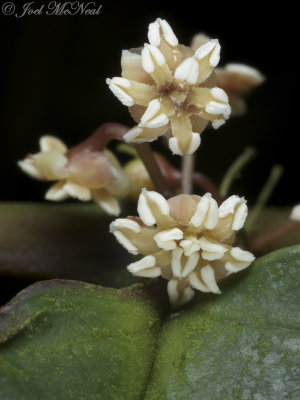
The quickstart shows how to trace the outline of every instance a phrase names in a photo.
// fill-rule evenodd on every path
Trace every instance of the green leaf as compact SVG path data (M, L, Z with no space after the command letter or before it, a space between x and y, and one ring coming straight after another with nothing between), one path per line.
M115 290L82 283L55 280L36 284L23 291L11 302L0 310L0 399L37 400L133 399L236 400L298 399L300 395L297 385L300 370L299 353L299 305L300 245L277 251L259 259L248 269L227 279L222 286L223 295L199 294L191 304L165 317L166 281L158 280L124 289Z
M103 214L98 206L90 204L85 205L79 204L0 203L0 274L19 276L39 280L44 279L59 278L81 280L92 283L99 283L104 286L117 287L124 287L139 280L128 273L125 266L132 261L132 257L117 243L109 232L109 224L114 219Z
M11 302L0 310L0 399L30 400L51 400L140 399L144 392L153 359L160 322L159 314L149 293L152 287L136 285L130 289L115 290L73 281L52 280L35 284L23 291Z
M275 252L256 261L250 269L227 280L223 287L223 294L219 296L204 296L182 313L175 313L165 322L159 342L159 349L154 366L152 379L145 399L166 399L237 400L296 399L300 398L299 383L300 364L299 359L300 343L299 339L300 317L299 309L300 303L299 279L300 275L300 245Z

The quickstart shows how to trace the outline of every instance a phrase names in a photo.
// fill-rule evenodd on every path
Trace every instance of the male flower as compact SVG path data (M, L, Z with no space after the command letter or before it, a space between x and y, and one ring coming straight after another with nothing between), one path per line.
M97 151L92 151L91 149L78 147L73 149L68 150L65 144L59 139L53 136L43 136L40 140L40 152L28 156L23 160L18 163L22 170L30 176L36 179L48 181L58 181L50 187L45 196L46 200L60 201L70 197L76 198L82 201L86 201L93 200L107 212L112 215L117 215L121 212L118 202L114 196L122 197L128 194L131 189L131 183L129 177L123 170L119 163L113 154L109 150Z
M210 120L215 129L221 126L230 115L230 108L227 95L224 91L216 86L214 69L219 62L220 54L220 46L217 39L213 39L198 47L195 51L191 48L180 44L169 24L164 20L159 18L149 25L148 36L150 44L145 44L143 48L123 51L121 60L122 72L122 77L115 77L107 80L110 89L121 102L128 107L133 118L138 124L125 134L125 141L138 143L150 142L167 133L169 137L169 146L174 154L185 155L193 153L200 144L200 135Z
M209 193L202 196L181 194L168 200L156 192L144 189L139 197L138 206L139 217L128 217L124 219L116 219L111 225L111 231L122 245L132 254L140 254L144 257L128 266L128 270L135 275L152 278L161 276L168 280L168 292L171 304L176 307L190 301L194 295L194 289L205 292L221 293L217 282L232 273L238 272L248 267L255 258L251 253L233 245L236 231L240 230L243 226L248 212L245 199L237 196L231 196L219 206Z

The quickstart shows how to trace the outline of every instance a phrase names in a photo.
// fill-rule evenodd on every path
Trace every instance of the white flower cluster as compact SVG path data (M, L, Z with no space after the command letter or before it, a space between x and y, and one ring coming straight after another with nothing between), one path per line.
M167 200L158 193L144 189L139 197L138 206L139 217L130 217L115 220L111 225L111 231L122 245L132 254L142 254L144 257L128 266L128 270L135 275L152 278L161 276L169 280L168 285L168 293L172 305L177 306L188 302L194 295L194 289L204 292L221 293L216 282L232 273L236 273L248 267L255 258L252 253L233 246L236 231L240 230L243 226L248 212L245 200L237 196L231 196L218 207L216 202L208 192L202 197L194 195L179 195Z
M138 124L129 131L124 137L128 142L150 142L170 131L169 147L174 154L184 155L193 153L200 146L200 135L210 120L215 129L221 126L230 115L231 110L226 93L223 89L216 87L216 80L214 69L220 60L220 46L217 39L211 39L194 50L178 43L178 40L168 22L159 18L149 25L148 36L149 42L142 48L129 51L124 50L121 58L122 77L115 77L107 80L109 87L114 94L124 105L129 107L130 113Z
M131 187L131 183L129 177L122 168L115 156L109 150L99 151L95 151L83 150L69 153L66 145L59 139L53 136L43 136L40 140L40 152L32 155L28 155L24 160L18 162L19 167L27 174L33 178L40 180L51 181L56 181L46 193L45 198L52 201L61 201L69 197L77 198L82 201L88 201L92 200L96 203L108 213L112 215L119 215L120 211L119 204L115 196L121 197L128 194Z

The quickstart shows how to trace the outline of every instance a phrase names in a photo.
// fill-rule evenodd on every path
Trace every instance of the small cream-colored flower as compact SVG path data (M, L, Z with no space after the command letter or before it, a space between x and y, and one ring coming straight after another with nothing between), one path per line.
M227 93L232 112L231 116L236 116L243 115L246 111L247 108L246 103L243 97L250 93L252 89L262 84L266 78L256 69L247 65L238 63L231 63L215 69L216 77L216 85ZM194 36L191 45L192 49L196 50L199 46L209 42L211 39L203 33L201 33Z
M300 222L300 204L299 204L295 206L294 206L292 210L290 215L290 219L295 221Z
M121 212L118 202L114 196L121 197L128 194L131 188L131 184L128 175L125 173L117 160L111 152L107 150L101 151L92 151L88 149L76 151L68 150L65 144L58 138L51 136L43 136L40 140L40 152L32 155L28 155L24 160L18 162L18 164L23 171L30 176L36 179L50 181L58 181L50 187L45 196L46 200L60 201L69 197L73 197L83 201L93 200L107 212L112 215L117 215Z
M115 77L107 80L110 89L121 102L128 107L133 118L139 124L126 133L124 137L126 141L139 143L152 141L165 134L170 132L169 146L174 154L184 155L193 153L198 147L200 143L200 135L210 120L215 130L223 124L230 114L230 108L226 92L216 86L214 70L219 61L220 55L220 46L217 39L213 39L195 49L181 45L168 23L160 18L149 25L148 35L149 43L140 49L124 50L121 57L122 77Z
M171 304L175 306L181 305L191 300L194 295L194 289L204 292L221 293L216 282L232 273L236 273L248 267L255 258L252 253L233 246L236 231L240 230L243 226L247 215L247 205L244 199L237 196L232 196L223 202L220 208L208 192L203 197L183 194L174 197L168 200L156 192L143 189L138 202L138 209L139 217L128 217L124 219L116 219L111 225L110 229L120 243L132 254L143 254L143 258L127 267L130 272L138 276L155 278L161 276L168 280L168 292Z

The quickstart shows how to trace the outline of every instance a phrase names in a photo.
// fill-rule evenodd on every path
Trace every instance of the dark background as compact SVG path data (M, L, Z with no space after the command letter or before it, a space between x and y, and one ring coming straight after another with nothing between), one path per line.
M1 15L1 127L0 158L2 175L0 200L29 201L41 201L48 185L31 180L18 170L16 163L28 153L38 151L38 138L44 133L54 133L71 146L87 136L101 123L112 121L133 125L127 109L112 94L105 83L106 77L120 76L120 55L123 48L137 47L147 41L147 26L159 16L168 20L181 43L189 44L191 37L198 32L205 32L210 36L219 38L222 48L220 66L230 62L242 62L258 68L268 79L248 100L248 113L244 118L231 118L221 130L204 132L196 166L219 183L226 169L247 145L253 145L258 151L258 157L243 171L243 179L236 181L233 191L246 197L251 205L268 175L273 164L280 163L285 166L285 172L271 199L271 203L277 205L289 205L299 202L299 174L298 116L291 98L298 73L293 59L298 50L293 38L294 21L290 20L295 11L287 5L266 7L263 3L243 2L235 3L206 1L174 3L96 1L97 6L103 4L101 14L97 16L27 16L20 18ZM153 147L161 149L170 160L172 154L157 142ZM24 1L16 3L16 11L21 13ZM48 2L44 1L34 1L33 9ZM174 157L174 164L179 165L179 157Z
M203 1L174 3L101 1L97 0L97 6L103 4L101 14L97 16L25 16L21 18L0 14L1 72L0 164L1 172L0 200L11 201L43 201L44 194L49 184L35 181L22 174L15 163L28 153L38 151L38 138L44 133L54 133L70 146L82 140L101 123L112 121L133 125L127 109L112 94L105 83L106 78L120 75L120 50L142 45L147 39L147 25L158 17L167 19L182 44L189 44L194 33L203 32L220 39L222 49L220 66L230 62L242 62L257 68L267 77L265 84L255 91L248 101L248 113L244 118L232 118L218 131L207 131L202 134L202 143L198 152L197 167L219 183L226 169L248 144L257 148L258 156L243 172L242 178L235 182L232 192L246 197L251 206L268 175L273 164L278 163L284 164L285 172L270 201L273 205L292 205L299 202L299 173L298 114L292 98L298 78L298 67L295 61L299 48L294 37L298 24L296 20L297 12L287 1L276 6L261 2ZM1 277L0 305L34 281L14 277ZM171 152L156 141L154 147L161 150L175 165L180 165L180 157L171 157ZM15 2L16 10L20 15L25 1ZM33 9L50 2L44 0L34 2ZM1 0L1 6L6 2Z

